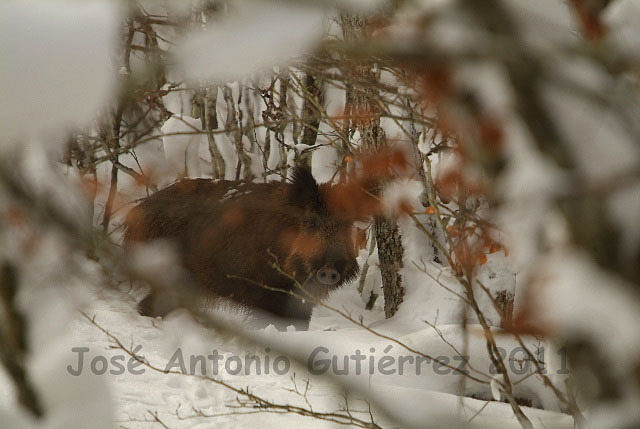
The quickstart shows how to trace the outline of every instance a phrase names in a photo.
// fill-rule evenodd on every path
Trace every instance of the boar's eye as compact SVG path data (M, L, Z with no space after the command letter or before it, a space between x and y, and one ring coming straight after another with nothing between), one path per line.
M320 221L318 217L316 216L311 216L306 219L305 220L305 227L308 229L315 230L319 228L320 226Z

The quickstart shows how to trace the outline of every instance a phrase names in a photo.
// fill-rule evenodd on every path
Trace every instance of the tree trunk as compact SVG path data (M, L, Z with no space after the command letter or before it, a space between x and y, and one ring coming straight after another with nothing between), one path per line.
M316 145L318 127L319 127L321 117L321 113L316 106L321 104L321 87L318 81L311 73L307 73L305 78L304 85L305 97L302 115L303 127L302 143L308 146L312 146Z
M224 179L225 177L226 167L225 162L218 148L212 131L218 128L217 112L216 108L217 94L217 87L207 86L204 90L203 102L204 112L201 118L202 125L207 133L208 142L208 146L211 158L212 177L215 179Z
M379 74L375 69L373 63L354 60L351 72L355 78L354 86L358 87L347 98L352 102L350 107L352 114L350 127L359 130L362 137L362 143L365 149L372 152L379 151L386 143L386 136L380 125L380 110L376 101L379 97L375 85L379 78ZM377 243L383 291L385 302L385 317L390 318L396 313L404 298L404 291L400 270L403 266L403 250L400 232L396 221L380 216L375 218L374 227L375 238ZM353 41L367 37L368 25L364 18L354 15L343 15L341 18L344 36L347 41Z
M226 130L233 130L232 137L238 159L238 163L235 180L239 180L241 173L244 180L249 181L253 178L253 174L251 170L251 160L246 152L244 147L242 127L242 120L240 108L241 100L234 100L232 90L228 85L223 88L223 94L227 109ZM241 91L238 96L241 97Z
M396 222L383 217L376 217L374 227L377 243L384 298L385 302L384 306L386 319L392 317L397 311L404 298L404 288L402 284L402 277L399 271L403 266L402 258L403 256L403 250L400 232Z
M0 312L3 316L3 325L0 331L0 362L4 367L8 376L12 379L17 392L18 402L36 417L41 417L45 414L42 404L31 382L25 363L27 351L27 321L17 308L18 274L16 267L7 261L1 261L0 266Z

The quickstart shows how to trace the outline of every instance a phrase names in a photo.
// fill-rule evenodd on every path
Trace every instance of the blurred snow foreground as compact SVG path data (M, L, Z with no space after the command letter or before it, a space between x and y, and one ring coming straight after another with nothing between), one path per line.
M3 63L0 95L3 101L0 105L0 128L3 134L3 145L28 137L41 137L41 133L72 125L84 125L94 117L97 109L106 103L114 90L114 75L110 66L110 56L113 52L117 25L118 11L111 2L96 1L78 2L39 1L29 2L8 0L0 4L0 55Z
M534 427L573 427L577 416L567 414L576 397L587 427L633 427L639 423L640 335L640 300L634 278L640 264L640 148L638 74L624 67L638 63L640 10L633 0L614 0L600 17L609 30L600 42L601 51L590 55L576 34L577 21L563 1L490 1L510 18L508 30L496 35L482 18L483 2L421 1L387 13L388 26L375 35L383 53L404 58L431 53L453 71L439 83L473 99L475 108L502 124L505 166L492 183L499 204L492 213L510 252L493 252L474 274L490 292L513 296L521 342L504 330L501 315L477 284L478 307L491 329L484 331L464 300L465 290L454 270L432 261L442 254L410 219L400 218L404 256L405 301L393 318L385 320L380 301L366 311L361 296L380 292L378 253L361 250L359 260L371 268L361 294L354 283L330 297L327 308L316 309L308 332L278 332L272 329L232 334L250 318L233 311L211 314L215 329L207 329L184 312L156 321L140 317L133 306L141 291L103 287L113 281L104 271L118 268L117 258L100 264L85 257L87 226L107 207L107 191L97 190L91 209L81 196L85 183L78 171L51 160L64 151L65 131L87 126L111 104L129 76L153 72L136 62L114 74L113 59L126 6L110 1L10 1L0 4L0 178L0 258L19 268L20 288L16 303L26 319L28 347L24 351L26 373L45 411L40 421L25 411L8 370L0 372L0 428L147 427L155 423L174 427L301 426L333 427L345 422L366 427L400 425L410 427L522 427L505 394L516 397ZM135 153L122 151L119 163L103 164L94 171L97 182L108 183L110 168L147 170L158 188L180 177L210 177L215 150L225 162L220 177L232 179L248 172L271 179L270 171L308 149L303 143L294 144L294 129L274 132L292 152L271 151L265 163L254 151L243 161L237 149L254 147L249 137L207 132L201 120L190 115L191 81L230 83L215 90L216 123L245 123L268 109L267 101L257 99L251 109L236 101L250 93L239 81L269 82L270 67L281 66L318 46L331 28L331 9L241 2L230 18L210 32L191 29L183 35L169 25L158 32L172 40L168 70L176 84L164 87L165 116ZM424 212L422 182L412 181L393 186L384 201L392 207L406 200L414 210ZM426 129L419 137L422 160L440 176L462 165L465 158L428 151ZM322 143L311 161L315 176L331 179L339 155L326 136L317 136ZM151 16L190 14L201 2L140 2ZM172 268L168 251L137 267L154 278L176 278ZM486 337L494 336L514 385L511 393L488 355ZM587 239L605 218L617 234L599 239L611 245L593 252ZM540 136L527 94L535 97L556 133ZM337 113L344 107L344 88L329 86L323 102ZM382 121L386 136L398 137L407 121L390 112ZM121 194L132 200L145 194L133 176L120 179ZM34 199L36 227L26 228L19 204ZM215 383L197 376L162 373L167 368L200 375L200 356ZM571 202L592 191L607 198L588 200L577 209ZM333 375L330 379L314 373L307 385L305 364ZM262 151L269 132L256 127L255 136ZM545 363L543 379L529 356L528 350ZM615 251L623 267L607 265L608 251ZM348 400L359 420L347 420L343 408ZM460 104L450 104L449 119L460 120L460 112ZM292 97L293 111L302 112L302 97ZM251 371L245 356L259 356L260 362ZM301 411L311 402L321 419ZM251 395L272 400L271 406L242 391L248 385ZM578 373L570 378L568 360L575 363ZM402 86L397 77L379 73L395 85ZM78 314L78 308L93 317L98 326ZM518 67L539 66L532 76ZM131 359L138 355L160 371ZM75 374L81 352L85 370ZM433 219L427 210L420 218L425 224ZM567 350L584 350L585 356L567 354ZM363 138L356 134L349 137L355 145ZM342 392L345 386L354 393L353 399ZM556 385L565 402L547 384ZM212 350L223 356L212 363ZM455 372L460 366L472 377Z

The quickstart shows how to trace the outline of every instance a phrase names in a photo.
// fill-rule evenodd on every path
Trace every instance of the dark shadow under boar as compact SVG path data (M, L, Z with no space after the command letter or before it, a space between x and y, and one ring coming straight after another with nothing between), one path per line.
M301 299L289 293L305 296L304 292L296 285L296 281L317 299L324 299L327 294L355 277L358 271L351 219L327 205L329 193L336 187L326 184L318 185L308 170L297 167L292 182L250 183L201 179L185 179L147 198L130 212L126 220L125 246L129 247L136 242L148 242L158 239L168 239L175 244L181 256L184 267L204 295L227 299L246 308L263 310L281 320L280 327L290 323L307 329L313 306L313 299ZM175 308L177 304L153 289L151 294L140 303L140 310L143 315L160 316Z

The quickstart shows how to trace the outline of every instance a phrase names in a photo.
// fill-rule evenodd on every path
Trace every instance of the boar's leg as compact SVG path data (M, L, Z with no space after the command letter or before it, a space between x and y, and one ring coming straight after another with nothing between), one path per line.
M175 295L165 291L158 293L151 291L148 296L138 303L138 312L143 316L156 318L157 317L164 317L169 313L174 310L181 308L180 301Z
M309 326L309 319L273 319L270 323L274 325L279 331L287 331L289 326L294 326L296 331L304 331L308 330Z
M281 293L272 291L263 297L263 302L257 303L256 307L267 312L259 319L264 319L264 326L272 324L280 330L286 330L287 327L293 325L298 330L308 330L309 323L313 308L312 302L302 302L298 299Z
M253 319L251 323L251 328L265 328L272 324L278 331L286 331L289 326L294 326L297 331L303 331L308 330L309 324L309 318L297 318L277 316L272 313L262 312L258 309L254 309L253 314Z

